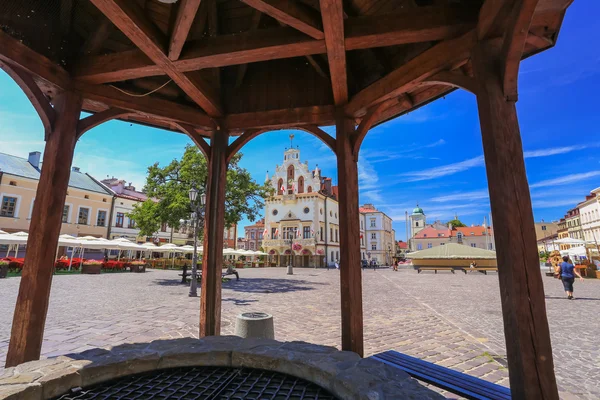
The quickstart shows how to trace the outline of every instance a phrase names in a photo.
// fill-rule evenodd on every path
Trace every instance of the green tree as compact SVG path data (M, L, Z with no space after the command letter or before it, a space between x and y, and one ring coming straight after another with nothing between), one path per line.
M189 220L191 211L188 192L194 185L202 194L206 187L208 169L207 160L197 147L188 144L185 149L183 156L180 160L174 160L167 166L161 167L156 163L148 167L148 175L143 191L148 196L148 200L135 206L132 212L127 215L135 220L141 235L150 236L159 230L161 224L166 223L171 227L178 228L180 219ZM238 165L242 156L239 152L230 162L227 173L225 208L225 225L229 227L241 220L245 216L251 221L255 220L260 213L264 205L264 199L272 194L273 190L268 184L261 185L254 181L247 170Z
M449 220L449 224L451 224L453 228L460 227L466 227L466 225L459 220L458 219L454 219L450 221Z

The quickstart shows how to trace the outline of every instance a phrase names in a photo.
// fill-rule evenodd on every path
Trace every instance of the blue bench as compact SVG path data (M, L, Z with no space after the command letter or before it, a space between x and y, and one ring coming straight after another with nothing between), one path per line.
M428 362L394 351L387 351L372 356L372 358L402 370L406 372L413 377L437 387L461 396L468 399L485 400L510 400L511 396L510 389L493 383Z

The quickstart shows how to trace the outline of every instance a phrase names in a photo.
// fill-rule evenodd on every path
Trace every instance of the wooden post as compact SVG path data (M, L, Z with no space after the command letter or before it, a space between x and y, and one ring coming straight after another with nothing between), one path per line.
M210 336L220 335L221 307L221 278L222 268L226 180L227 164L226 160L228 141L228 133L224 131L213 131L211 135L211 150L209 160L205 214L204 248L202 270L200 325L199 337Z
M336 119L336 145L338 176L340 227L340 277L341 299L342 349L355 352L363 357L363 327L360 236L358 193L358 169L353 150L353 140L355 135L354 122L346 117L340 112Z
M499 279L512 399L558 399L550 337L546 312L544 291L539 261L531 202L525 167L515 102L507 100L503 91L499 51L486 43L479 43L472 56L474 73L479 87L477 98L492 212L493 217L499 270Z
M61 226L61 220L67 191L71 165L76 142L77 128L82 102L80 95L66 91L57 96L54 102L56 117L53 129L48 136L45 147L41 174L37 189L32 215L27 246L27 252L14 314L11 335L5 367L10 367L40 358L45 322L48 308L50 291L56 253Z

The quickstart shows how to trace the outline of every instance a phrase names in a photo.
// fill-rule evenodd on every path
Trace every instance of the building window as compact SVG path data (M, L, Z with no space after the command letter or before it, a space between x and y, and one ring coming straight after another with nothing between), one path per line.
M276 216L278 214L278 210L276 209L275 208L272 212L272 215Z
M377 239L376 233L371 233L371 239Z
M541 228L541 230L545 231L546 230L546 226L544 224Z
M376 220L377 219L374 218L370 219L370 227L374 228L375 226L376 228Z
M89 199L89 195L84 195L85 200L86 199Z
M116 215L116 224L115 226L119 228L122 228L124 224L124 213L118 212ZM167 229L161 231L163 231L163 232Z
M330 241L333 241L333 228L330 228Z
M423 238L424 236L426 239L427 235L428 234L423 234Z
M428 243L427 246L427 248L432 248L432 243Z
M335 252L331 251L331 260L333 263L334 259L334 253Z
M17 186L17 182L15 181L10 181L9 184L11 186Z
M461 240L462 242L463 236L462 232L458 232L457 234L457 238L460 243Z
M471 247L475 248L476 247L476 243L471 243L471 245L470 243Z
M417 246L417 250L422 250L422 244L418 243Z
M128 228L133 229L135 229L136 228L136 224L134 219L130 218L129 217L128 224ZM182 227L181 230L182 233L185 232L185 227Z
M307 191L307 193L312 193L312 187L310 186L308 186Z
M491 249L493 248L492 243L488 243L488 246L489 250L493 250Z
M440 243L440 245L445 245L445 243Z
M419 227L419 222L417 222L419 221L415 222L415 226L418 227Z
M372 244L371 246L371 250L377 250L377 245L376 244Z
M339 260L339 251L337 251L336 254L336 260Z
M322 241L324 237L323 234L323 227L320 227L320 238Z
M298 180L298 188L297 192L300 193L304 193L304 179L301 175Z
M303 210L304 213L307 214L309 213L310 209L307 207L306 206Z
M304 226L303 229L303 238L305 239L309 239L311 237L310 226Z
M2 206L0 210L0 216L7 217L15 217L16 211L17 201L17 197L3 196L2 201Z
M253 230L250 234L250 238L253 239L255 239L255 233Z
M250 242L249 245L250 249L253 250L254 250L255 244L254 242Z
M277 228L271 228L271 238L274 239L276 238L277 234Z
M83 225L87 225L88 223L89 212L89 208L81 208L79 209L78 220L78 224Z
M284 186L283 183L283 179L279 179L278 181L278 185L277 190L278 195L282 195L283 193Z
M97 222L96 226L104 227L106 223L106 215L107 215L106 211L98 211Z
M63 209L62 219L62 223L68 223L68 217L70 209L70 207L69 205L65 205Z
M263 232L259 232L258 237L259 240L262 240L263 238Z

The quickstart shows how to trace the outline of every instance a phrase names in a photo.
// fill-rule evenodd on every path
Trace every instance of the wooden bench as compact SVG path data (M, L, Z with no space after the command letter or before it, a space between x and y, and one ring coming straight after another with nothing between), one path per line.
M466 267L462 269L465 274L470 271L475 271L483 273L484 273L486 276L488 271L497 272L499 268L495 267L482 267L468 268Z
M445 267L416 267L418 273L420 273L422 271L429 271L434 270L436 275L438 270L445 271L449 271L453 273L454 274L455 273L453 268Z
M468 399L487 400L510 400L511 396L510 389L478 378L443 367L394 351L387 351L372 356L373 359L380 361L404 371L414 378Z

